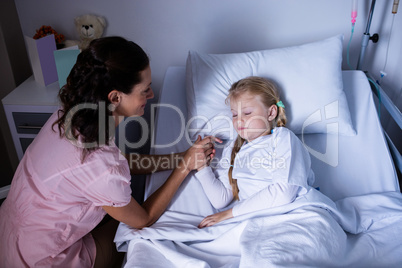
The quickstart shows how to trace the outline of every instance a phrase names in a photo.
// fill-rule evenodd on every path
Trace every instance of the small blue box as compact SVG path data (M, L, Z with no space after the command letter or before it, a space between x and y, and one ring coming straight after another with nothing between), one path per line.
M55 50L54 52L54 56L56 64L58 79L59 85L61 89L64 85L65 85L67 81L66 82L68 76L76 62L78 54L80 53L80 51L77 46L73 47L70 47L65 49Z

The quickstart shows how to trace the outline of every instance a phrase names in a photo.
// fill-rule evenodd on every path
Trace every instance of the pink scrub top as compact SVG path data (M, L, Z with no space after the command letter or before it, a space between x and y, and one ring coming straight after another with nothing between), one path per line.
M0 208L0 267L93 267L96 251L95 243L90 232L102 220L106 213L101 206L110 206L119 207L127 205L131 199L130 176L128 164L113 141L107 146L103 146L87 156L82 163L82 150L64 137L60 138L57 124L52 131L52 125L57 118L57 111L50 118L33 142L28 148L15 173L8 196Z

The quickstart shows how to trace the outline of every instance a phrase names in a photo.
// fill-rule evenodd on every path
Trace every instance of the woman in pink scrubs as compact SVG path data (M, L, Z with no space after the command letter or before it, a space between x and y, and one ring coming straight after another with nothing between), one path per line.
M148 159L147 163L163 163L166 169L166 159L182 159L176 163L171 162L170 166L174 168L170 176L162 186L141 205L132 198L130 184L130 169L128 163L114 142L114 129L127 116L142 116L147 100L154 97L151 85L151 73L148 56L138 45L119 37L105 37L93 41L88 48L80 53L64 87L60 92L61 109L53 114L27 150L15 173L8 196L0 208L0 267L112 267L121 263L113 242L113 238L119 221L136 228L141 228L152 225L164 211L180 185L190 171L203 166L215 155L211 141L212 137L197 140L195 144L186 151L173 157L161 156L140 156ZM133 165L132 172L142 172L140 165ZM111 216L110 220L102 221L107 213ZM152 166L152 170L162 170L163 167Z

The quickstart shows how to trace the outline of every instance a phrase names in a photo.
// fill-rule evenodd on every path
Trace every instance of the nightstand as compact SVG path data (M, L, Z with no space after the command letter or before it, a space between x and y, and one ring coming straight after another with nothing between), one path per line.
M2 101L12 137L13 141L19 160L21 160L26 149L39 132L41 128L46 122L53 112L57 110L59 106L58 95L59 90L60 90L58 81L47 86L44 86L36 82L33 75L24 82L7 95Z

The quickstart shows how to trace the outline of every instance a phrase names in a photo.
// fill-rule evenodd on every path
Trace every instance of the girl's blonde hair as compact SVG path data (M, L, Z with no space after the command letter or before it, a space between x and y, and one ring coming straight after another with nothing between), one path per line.
M231 99L236 98L242 94L247 92L248 93L259 97L263 104L268 108L273 105L277 105L278 111L275 121L277 127L281 127L286 125L287 120L284 108L276 104L280 101L280 97L278 89L274 83L270 80L261 77L251 76L240 80L234 83L229 90L229 93L226 99L227 104ZM233 167L235 162L235 158L241 147L246 140L238 135L231 153L231 166L228 173L230 183L232 187L233 195L235 200L239 200L239 189L237 184L237 180L232 177Z

